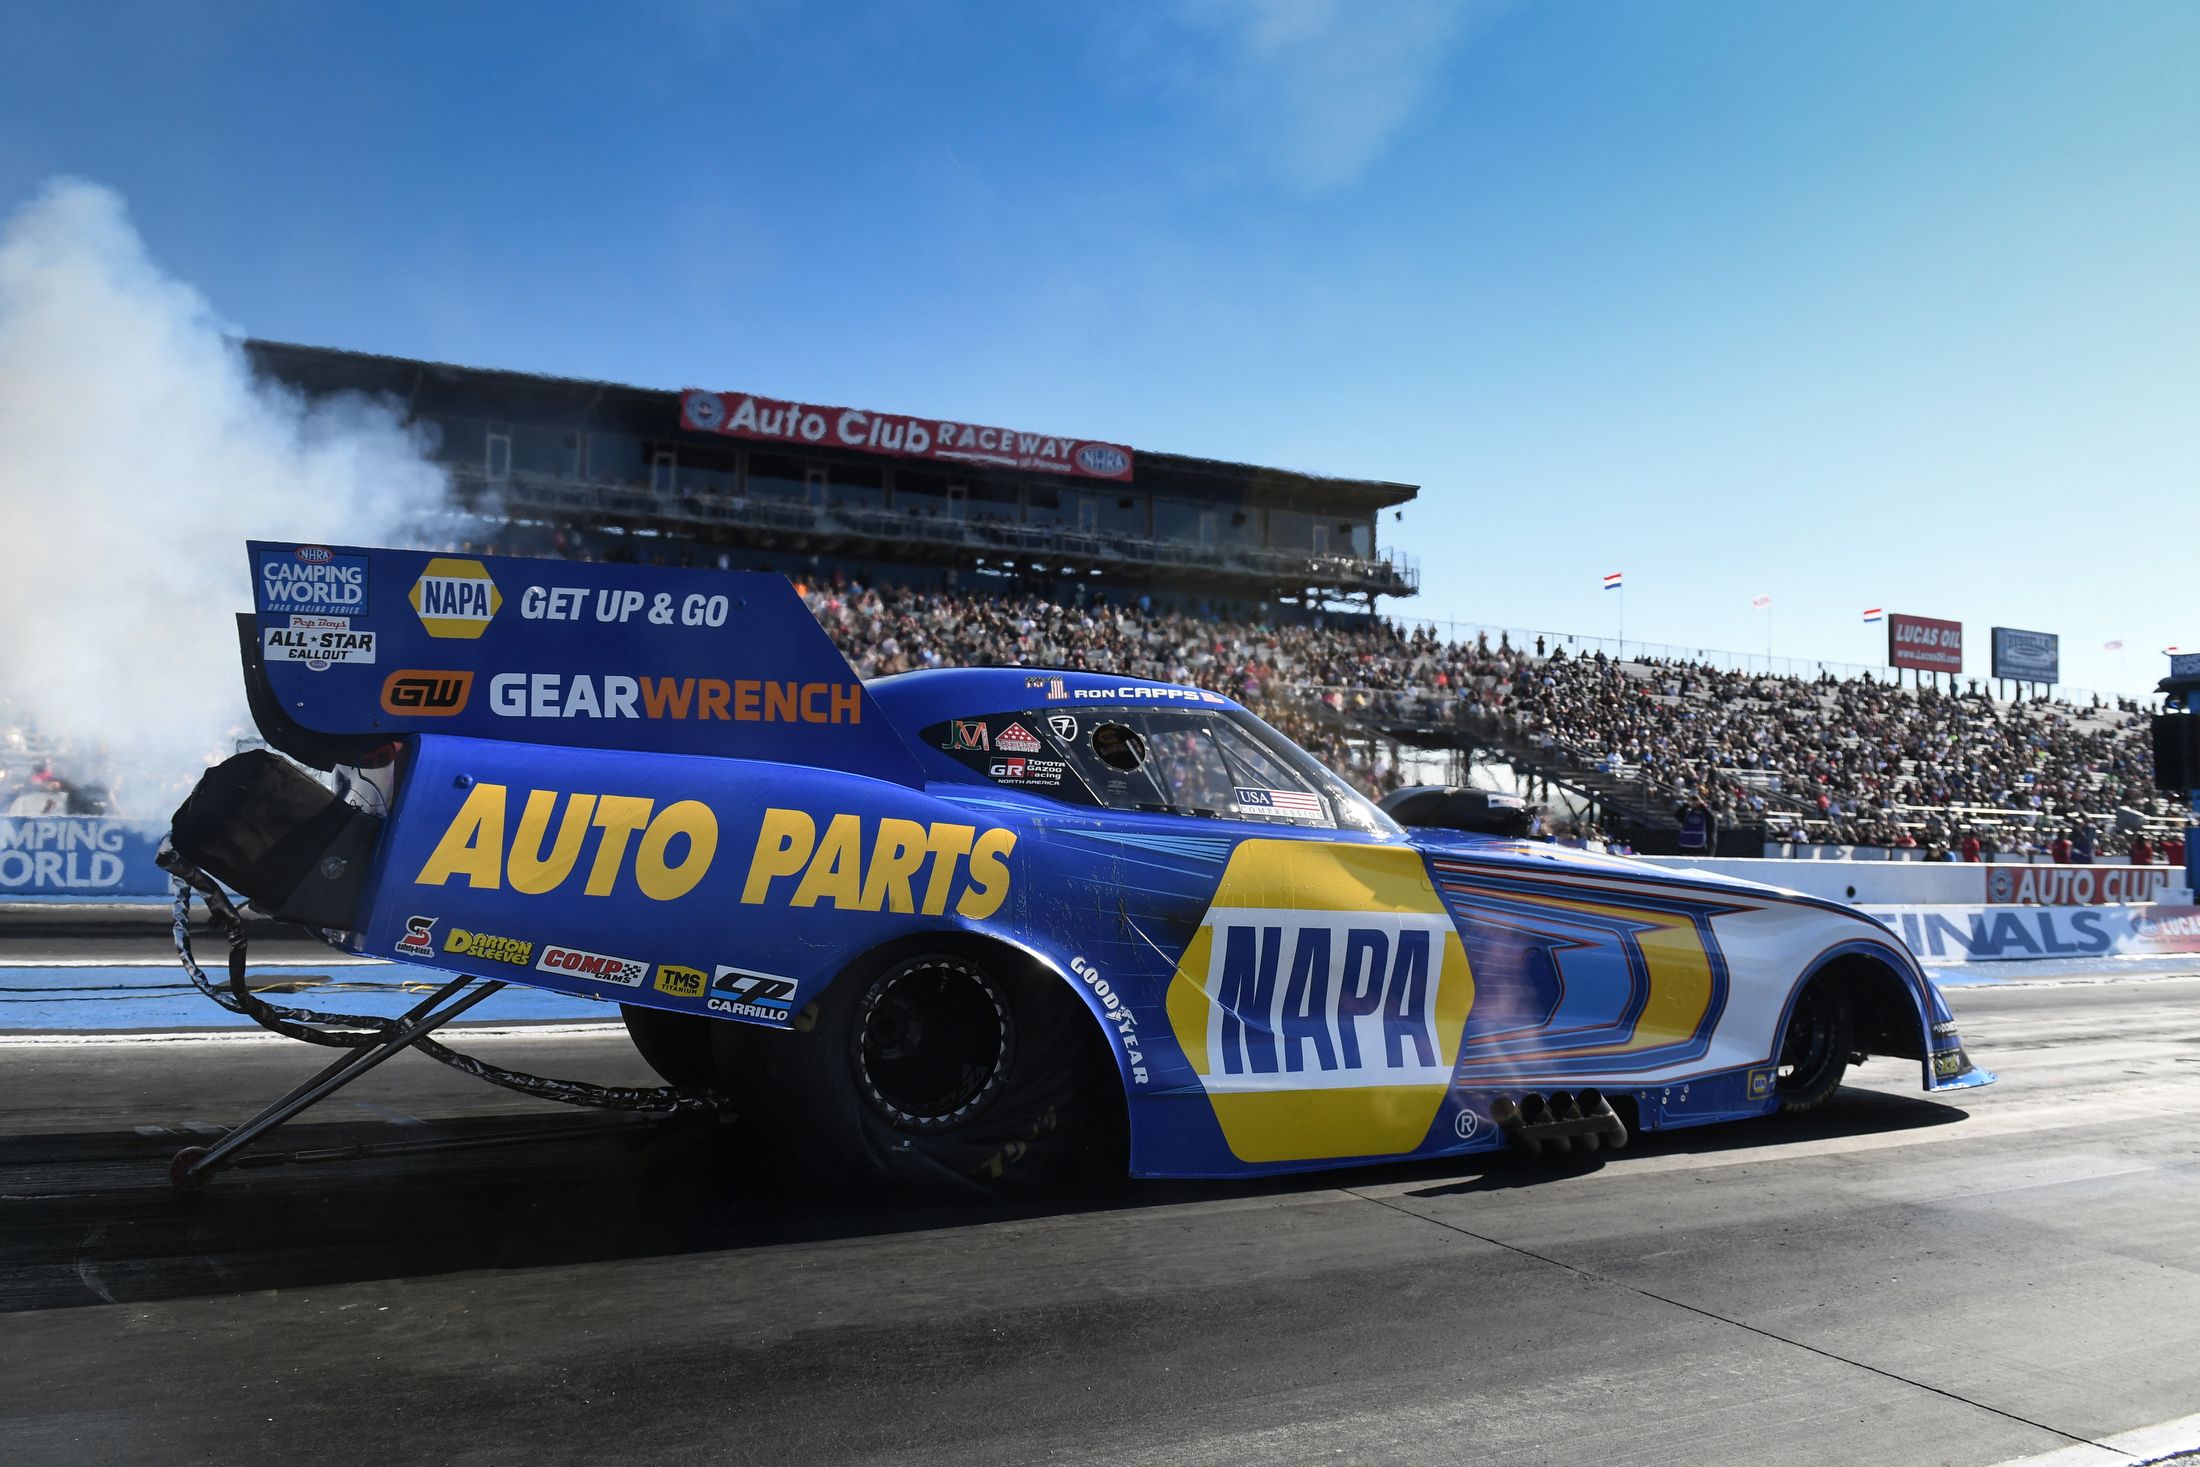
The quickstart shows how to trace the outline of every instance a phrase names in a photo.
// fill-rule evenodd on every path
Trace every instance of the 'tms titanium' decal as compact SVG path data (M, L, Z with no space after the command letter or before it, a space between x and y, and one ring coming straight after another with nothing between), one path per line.
M1165 1001L1171 1028L1206 1093L1231 1152L1247 1162L1268 1162L1411 1152L1424 1140L1444 1100L1476 985L1451 920L1426 880L1421 855L1409 848L1251 839L1238 844L1200 927L1180 960Z

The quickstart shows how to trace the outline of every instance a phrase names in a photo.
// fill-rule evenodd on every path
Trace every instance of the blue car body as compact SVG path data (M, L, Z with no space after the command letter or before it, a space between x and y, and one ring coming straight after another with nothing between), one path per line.
M766 1030L795 1028L828 985L876 951L946 933L1021 955L1077 995L1114 1057L1128 1111L1131 1171L1148 1176L1241 1176L1499 1148L1492 1103L1528 1091L1601 1088L1653 1129L1762 1115L1778 1108L1776 1065L1791 1008L1808 980L1837 964L1871 986L1883 1010L1879 1049L1916 1059L1927 1090L1981 1084L1942 997L1897 938L1852 909L1772 888L1520 840L1401 829L1276 751L1278 736L1232 700L1202 689L1051 668L949 669L860 683L786 581L771 575L254 542L255 638L247 657L261 724L280 747L322 741L353 764L374 744L396 757L387 819L346 945L362 953ZM1103 724L1162 741L1216 722L1277 756L1262 783L1253 748L1202 814L1103 794L1114 777L1093 761Z

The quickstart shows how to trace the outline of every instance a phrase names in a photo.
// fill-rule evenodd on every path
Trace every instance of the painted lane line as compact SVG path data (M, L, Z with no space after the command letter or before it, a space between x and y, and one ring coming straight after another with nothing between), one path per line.
M294 1040L255 1027L235 1030L186 1030L96 1033L40 1033L0 1034L0 1048L78 1047L103 1045L182 1044L296 1044ZM455 1032L463 1032L469 1041L511 1039L625 1036L624 1024L615 1020L604 1022L549 1022L517 1025L506 1022L480 1026L454 1024L448 1027Z
M2200 1413L2105 1437L2102 1447L2068 1447L2044 1454L2004 1460L1993 1467L2087 1467L2091 1464L2116 1463L2124 1467L2161 1462L2200 1451Z
M0 964L0 977L11 971L87 967L167 967L182 971L179 960L172 954L161 957L130 957L108 958L58 957ZM301 959L253 961L248 964L248 971L308 970L330 966L386 966L395 968L411 966L373 957L333 953L329 956Z

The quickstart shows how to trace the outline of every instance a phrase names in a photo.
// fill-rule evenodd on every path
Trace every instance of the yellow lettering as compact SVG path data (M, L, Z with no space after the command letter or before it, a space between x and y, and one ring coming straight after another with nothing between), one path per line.
M582 794L568 795L555 842L547 859L540 856L551 813L559 800L555 791L530 791L508 860L511 889L529 895L548 893L571 875L596 804L596 796Z
M852 683L834 686L831 691L831 721L835 723L841 722L845 713L846 721L852 723L860 722L860 685Z
M802 720L806 722L823 723L831 721L828 714L820 708L813 706L813 698L824 698L829 692L829 685L822 683L806 683L801 685L799 693Z
M452 876L464 876L470 886L480 889L498 889L500 885L507 788L501 784L476 783L416 877L413 884L442 885Z
M727 705L731 690L726 682L720 679L706 678L699 682L699 696L698 719L730 721Z
M858 816L840 813L832 819L791 900L791 906L813 906L821 899L829 899L836 908L853 909L859 905L862 858L861 824Z
M990 917L999 908L1007 893L1010 878L1006 860L1016 841L1016 832L1003 828L991 828L979 839L969 861L970 886L956 903L957 913L974 920Z
M758 680L742 679L733 683L735 718L740 721L760 721L759 703L761 684Z
M789 722L800 721L797 694L798 685L792 682L768 682L763 685L765 704L765 721Z
M931 826L927 846L933 862L922 906L924 915L944 914L947 893L962 859L970 850L975 833L974 826L949 823L936 823Z
M860 909L870 911L889 910L898 914L915 912L910 882L927 855L927 827L919 822L884 817L873 846L872 858L864 880Z
M814 849L816 837L814 822L806 812L776 808L767 809L752 857L741 900L745 904L760 904L768 894L770 882L776 878L795 874L803 869Z
M668 806L651 821L636 853L635 878L644 895L663 902L683 896L697 885L710 866L718 839L718 826L714 813L700 801L684 800ZM669 842L677 835L687 835L690 848L679 866L669 866L665 860Z
M602 796L599 801L593 823L604 831L584 891L591 896L611 895L631 834L647 825L654 802L646 797Z

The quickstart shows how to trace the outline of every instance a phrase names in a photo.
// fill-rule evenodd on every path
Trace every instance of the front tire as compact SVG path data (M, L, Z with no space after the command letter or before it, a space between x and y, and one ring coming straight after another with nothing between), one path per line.
M1798 1114L1815 1110L1832 1097L1844 1077L1852 1051L1852 1015L1845 993L1828 976L1822 975L1812 979L1797 997L1782 1038L1776 1073L1776 1089L1781 1113Z
M838 978L786 1033L729 1024L713 1025L721 1082L736 1093L750 1139L797 1175L833 1190L894 1190L1000 1198L1041 1191L1123 1168L1120 1089L1111 1055L1085 1006L1059 978L1012 967L996 958L930 950L854 969Z

